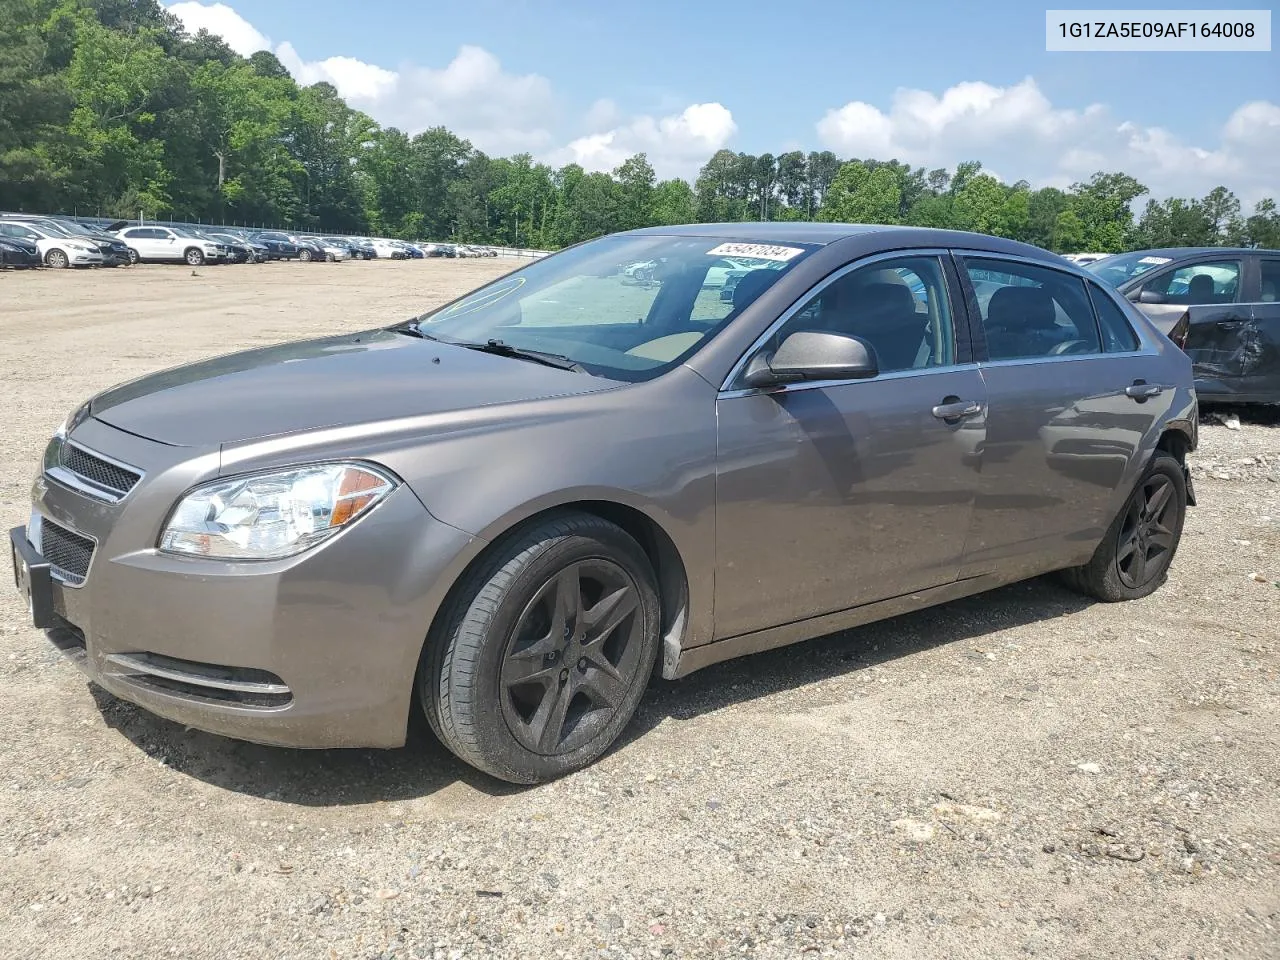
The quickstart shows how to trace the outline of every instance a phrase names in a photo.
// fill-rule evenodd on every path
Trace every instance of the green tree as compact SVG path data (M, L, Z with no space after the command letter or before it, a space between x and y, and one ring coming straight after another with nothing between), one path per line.
M821 219L833 222L893 224L898 222L901 189L894 171L886 166L871 170L862 162L854 161L843 165L830 187L820 213Z

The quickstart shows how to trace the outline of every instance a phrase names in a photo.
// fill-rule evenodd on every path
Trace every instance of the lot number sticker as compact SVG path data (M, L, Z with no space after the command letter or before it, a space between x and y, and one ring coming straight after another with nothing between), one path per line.
M789 261L804 252L804 248L748 243L724 243L707 252L708 256L737 257L744 257L781 262Z

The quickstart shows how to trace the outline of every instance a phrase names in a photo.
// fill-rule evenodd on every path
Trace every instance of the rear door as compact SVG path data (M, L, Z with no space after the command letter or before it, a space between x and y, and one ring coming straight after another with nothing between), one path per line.
M962 276L971 287L970 310L989 405L981 475L961 578L993 573L1026 576L1086 560L1112 519L1113 495L1127 474L1142 442L1173 397L1172 384L1160 383L1159 358L1152 346L1143 344L1112 295L1096 283L1041 263L984 253L959 254ZM973 286L984 287L985 304L979 301Z

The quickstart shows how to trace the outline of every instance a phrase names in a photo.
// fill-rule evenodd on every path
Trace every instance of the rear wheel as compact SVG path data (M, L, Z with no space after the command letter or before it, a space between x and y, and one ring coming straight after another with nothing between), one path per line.
M69 265L69 260L67 255L63 250L55 248L49 251L45 259L47 265L52 268L57 269L66 269Z
M325 258L326 262L335 262L336 258L334 254L330 253L326 253Z
M1062 572L1063 579L1072 589L1106 602L1136 599L1150 595L1163 584L1179 543L1185 517L1187 498L1186 483L1181 462L1161 451L1156 456L1088 563Z
M653 571L639 544L621 529L595 516L566 512L496 544L492 555L463 581L433 629L419 676L419 692L430 724L444 744L461 759L493 776L515 783L540 783L584 767L604 753L631 719L647 684L659 647L659 604Z
M187 264L194 267L204 264L205 259L203 252L197 248L192 247L186 250L184 254L184 258Z

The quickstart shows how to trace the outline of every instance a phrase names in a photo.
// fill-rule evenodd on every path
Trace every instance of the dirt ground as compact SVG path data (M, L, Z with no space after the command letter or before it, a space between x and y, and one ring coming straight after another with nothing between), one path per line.
M1280 417L1254 414L1237 430L1206 422L1194 472L1199 495L1168 585L1149 600L1123 605L1090 604L1045 579L709 670L650 690L622 744L590 769L543 788L501 786L455 761L419 727L405 750L300 752L253 746L183 729L93 689L25 620L14 592L0 585L0 953L12 957L122 958L821 957L1280 957ZM509 260L107 269L86 273L0 274L0 372L6 428L0 432L0 517L8 527L26 521L30 482L48 435L77 403L98 389L147 371L250 345L377 325L407 316L511 267Z

